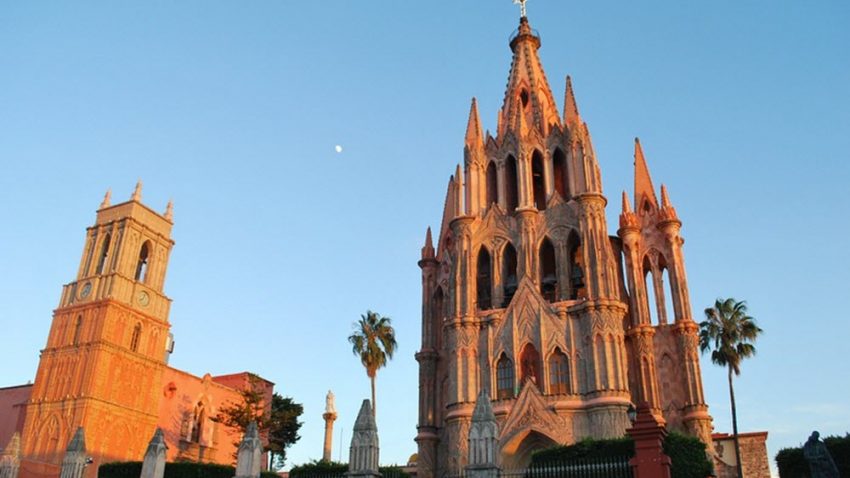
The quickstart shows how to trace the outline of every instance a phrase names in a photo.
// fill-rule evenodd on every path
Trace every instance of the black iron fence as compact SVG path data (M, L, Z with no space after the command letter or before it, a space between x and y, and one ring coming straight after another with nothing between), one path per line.
M542 465L535 465L531 468L517 470L503 469L499 471L499 478L633 478L632 469L628 462L629 457L607 457L603 458L583 459L575 459L568 462L554 463ZM469 474L463 473L449 475L445 478L469 478Z

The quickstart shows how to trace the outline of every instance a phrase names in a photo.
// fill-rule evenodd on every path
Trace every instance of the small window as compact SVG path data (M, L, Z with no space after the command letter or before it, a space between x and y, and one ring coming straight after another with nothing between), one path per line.
M486 175L486 206L488 207L494 203L498 203L498 177L495 163L492 160L488 165Z
M82 321L82 316L77 316L74 327L73 338L72 344L77 346L80 342L81 337Z
M138 349L140 341L142 328L140 324L136 324L131 338L130 347L131 351L136 352Z
M529 101L529 94L527 90L523 89L520 93L520 98L523 108L527 108Z
M528 343L523 349L520 358L521 382L531 381L539 386L540 382L539 372L540 366L540 356L533 344Z
M583 252L580 240L574 230L570 235L568 240L569 260L569 271L570 299L574 300L586 297L585 272L583 266Z
M568 182L566 158L563 152L560 148L555 148L553 155L553 176L554 187L558 194L567 202L570 198L568 192Z
M135 275L135 280L138 281L146 282L147 277L148 263L150 250L150 241L146 241L142 246L140 250Z
M513 362L503 353L497 363L497 397L500 399L513 398L514 394L514 371Z
M566 394L570 393L570 386L569 361L567 356L557 347L549 359L550 389L550 394Z
M505 246L503 253L503 270L502 277L504 294L503 295L503 307L507 307L512 299L518 287L517 266L517 256L516 251L510 243Z
M555 254L555 250L548 238L545 238L541 245L539 253L540 283L540 287L541 295L549 302L556 302L558 299L558 281Z
M206 416L204 406L202 402L200 402L195 406L191 428L189 441L195 443L200 443L203 436L203 428Z
M512 156L508 156L505 166L505 174L506 198L507 212L512 214L518 206L518 187L517 164L516 159Z
M534 204L538 211L542 211L546 209L544 161L542 155L539 151L535 151L532 156L532 176L533 196Z
M479 310L487 310L492 307L491 294L492 287L491 272L491 262L490 255L485 247L482 246L479 252L477 266L477 301Z

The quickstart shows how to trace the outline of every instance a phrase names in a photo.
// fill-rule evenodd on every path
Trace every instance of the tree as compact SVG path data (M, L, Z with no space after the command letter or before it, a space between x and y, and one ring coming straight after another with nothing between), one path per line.
M389 359L391 359L397 346L394 329L391 325L391 319L374 312L367 310L366 314L362 315L360 320L354 324L355 331L347 338L351 344L353 354L360 357L361 362L365 368L371 383L372 413L376 417L376 405L375 382L377 371L386 365Z
M252 421L256 421L258 430L264 442L264 450L270 453L272 460L272 465L279 468L283 466L286 455L286 449L300 439L298 432L302 424L298 419L304 411L302 405L294 402L292 398L273 393L271 404L267 404L265 384L260 378L252 374L249 378L249 385L240 391L241 402L230 402L221 407L218 412L211 420L236 429L240 431L240 438ZM239 441L235 441L234 446L238 449Z
M700 323L700 348L703 353L710 350L712 362L716 364L727 368L733 426L733 438L735 447L737 466L737 473L739 478L743 477L737 426L737 415L733 384L733 375L740 375L740 366L743 359L756 355L756 349L753 344L762 330L756 324L755 319L747 314L747 307L745 301L737 301L733 298L717 299L713 307L705 309L706 320Z

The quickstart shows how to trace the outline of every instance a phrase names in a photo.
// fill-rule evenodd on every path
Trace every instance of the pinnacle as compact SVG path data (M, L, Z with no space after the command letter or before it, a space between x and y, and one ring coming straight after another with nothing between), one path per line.
M85 442L84 431L83 427L78 427L72 439L67 448L66 452L86 452Z
M657 207L658 203L652 183L649 171L642 149L639 138L635 138L634 167L635 165L634 179L635 183L635 207L639 209L643 207L642 199L645 198L649 201L651 205Z
M107 189L102 202L99 207L101 209L108 208L111 204L111 189Z
M354 431L375 431L377 428L372 412L372 408L369 400L365 399L362 403L361 407L354 425Z
M566 79L565 99L564 106L564 122L567 124L581 123L581 120L574 94L574 92L570 76L568 75Z
M477 100L473 97L471 103L465 140L466 146L471 148L476 147L474 148L483 147L483 138L481 125L477 105Z
M663 183L661 186L661 195L662 207L667 208L671 207L672 206L670 201L666 187Z
M139 180L138 180L131 198L132 201L141 202L142 194L142 182L140 178Z
M628 197L627 192L624 190L622 193L622 213L632 213L632 211Z

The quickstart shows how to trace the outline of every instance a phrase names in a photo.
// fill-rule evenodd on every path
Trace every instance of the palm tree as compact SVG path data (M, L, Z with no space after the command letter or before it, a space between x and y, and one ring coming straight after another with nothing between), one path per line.
M353 354L360 357L361 362L366 369L367 375L370 379L373 418L376 414L375 381L377 370L385 366L392 357L397 345L394 329L391 325L391 319L374 312L367 310L366 314L361 315L361 319L354 324L355 330L347 339L352 345Z
M728 368L728 378L733 426L733 436L735 447L737 466L737 473L739 478L743 476L740 456L735 399L733 385L733 375L740 375L740 365L742 360L756 355L756 349L753 343L762 331L755 323L755 319L747 314L746 301L737 301L733 298L726 299L717 299L713 307L705 309L706 320L700 323L700 348L703 353L711 349L711 362Z

